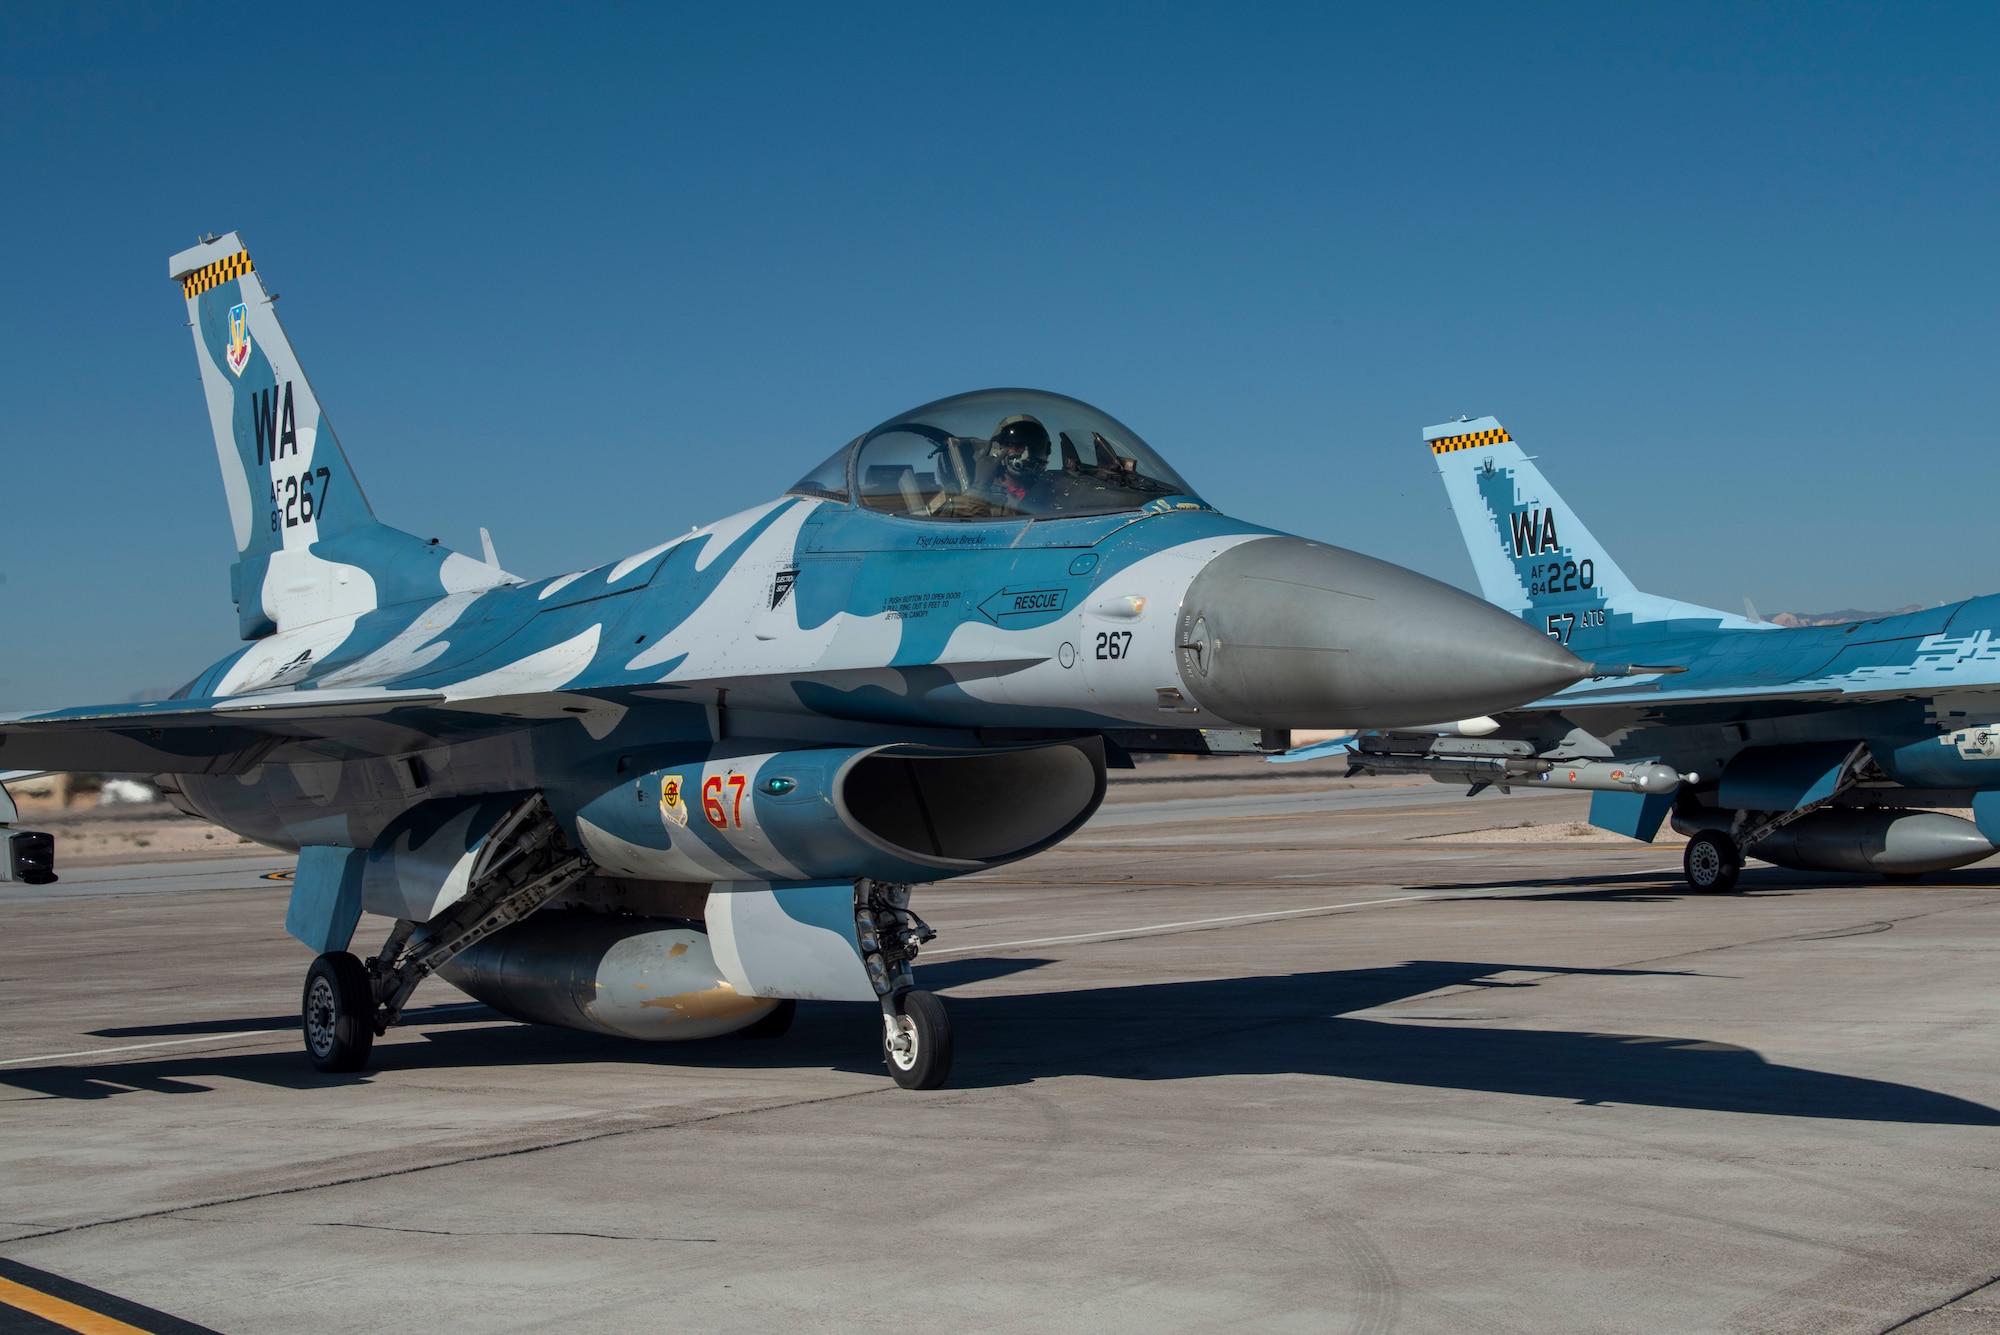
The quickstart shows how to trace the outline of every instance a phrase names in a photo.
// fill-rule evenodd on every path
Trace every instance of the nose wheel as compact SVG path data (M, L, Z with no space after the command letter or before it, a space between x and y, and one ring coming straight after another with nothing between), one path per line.
M894 998L884 998L884 1059L895 1082L906 1089L937 1089L949 1078L954 1054L952 1028L943 1003L933 993L914 989Z

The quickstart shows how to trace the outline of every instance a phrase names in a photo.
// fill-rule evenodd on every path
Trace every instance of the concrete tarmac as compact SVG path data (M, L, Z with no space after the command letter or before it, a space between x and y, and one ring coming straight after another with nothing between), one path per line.
M307 953L283 934L282 859L239 858L72 871L48 893L0 898L0 1256L218 1331L741 1331L1962 1332L2000 1330L2000 871L1989 864L1899 885L1751 866L1731 897L1687 894L1675 846L1434 842L1438 834L1584 817L1578 794L1463 797L1438 785L1340 781L1285 768L1157 766L1124 777L1102 815L1066 846L1003 871L920 890L915 905L940 931L918 978L947 998L959 1040L951 1087L912 1094L887 1080L870 1007L807 1004L785 1039L649 1045L511 1023L433 981L360 1076L320 1076L299 1053L296 1010ZM386 925L367 920L356 943L372 951Z

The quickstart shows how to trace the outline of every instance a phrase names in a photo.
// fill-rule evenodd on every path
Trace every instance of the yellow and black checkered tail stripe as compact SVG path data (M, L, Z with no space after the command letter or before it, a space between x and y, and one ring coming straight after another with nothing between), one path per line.
M255 267L246 251L239 251L184 276L181 280L186 298L191 299L225 282L252 271Z
M1433 440L1430 444L1434 454L1438 454L1510 441L1510 437L1504 429L1497 428L1464 435Z

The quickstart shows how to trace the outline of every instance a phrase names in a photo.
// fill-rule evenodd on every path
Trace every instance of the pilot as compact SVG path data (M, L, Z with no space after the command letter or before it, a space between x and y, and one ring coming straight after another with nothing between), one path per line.
M1043 425L1032 415L1019 414L1003 419L991 437L985 459L980 460L979 481L994 501L1011 509L1019 509L1038 489L1044 478L1051 451L1050 437Z

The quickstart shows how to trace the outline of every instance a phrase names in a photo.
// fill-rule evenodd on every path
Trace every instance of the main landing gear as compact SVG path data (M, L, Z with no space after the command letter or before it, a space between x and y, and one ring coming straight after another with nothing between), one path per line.
M909 909L910 886L862 880L856 884L856 927L865 967L880 1000L884 1024L883 1056L893 1080L904 1089L935 1089L943 1086L950 1074L954 1053L952 1028L942 1001L931 993L915 989L911 967L922 944L934 939L936 933Z
M307 973L302 1004L302 1023L307 1054L313 1065L323 1072L338 1073L357 1071L366 1067L376 1034L375 1021L376 1004L369 972L355 956L345 951L323 954L317 957Z
M1742 855L1734 839L1724 831L1709 829L1699 831L1689 839L1684 852L1684 874L1691 888L1698 892L1719 894L1728 893L1735 887L1742 865Z
M1832 788L1811 802L1784 810L1735 810L1728 830L1710 828L1697 831L1689 840L1684 855L1684 870L1689 886L1699 893L1727 893L1735 888L1746 849L1755 848L1775 832L1829 805L1838 795L1851 789L1872 766L1866 742L1855 743L1839 766Z
M321 954L309 969L302 999L302 1027L308 1058L316 1068L333 1074L365 1068L375 1039L397 1022L416 985L456 955L495 932L531 914L583 876L593 864L567 843L540 793L521 802L498 823L483 844L471 870L466 895L424 924L399 919L379 954L364 963L346 951Z

